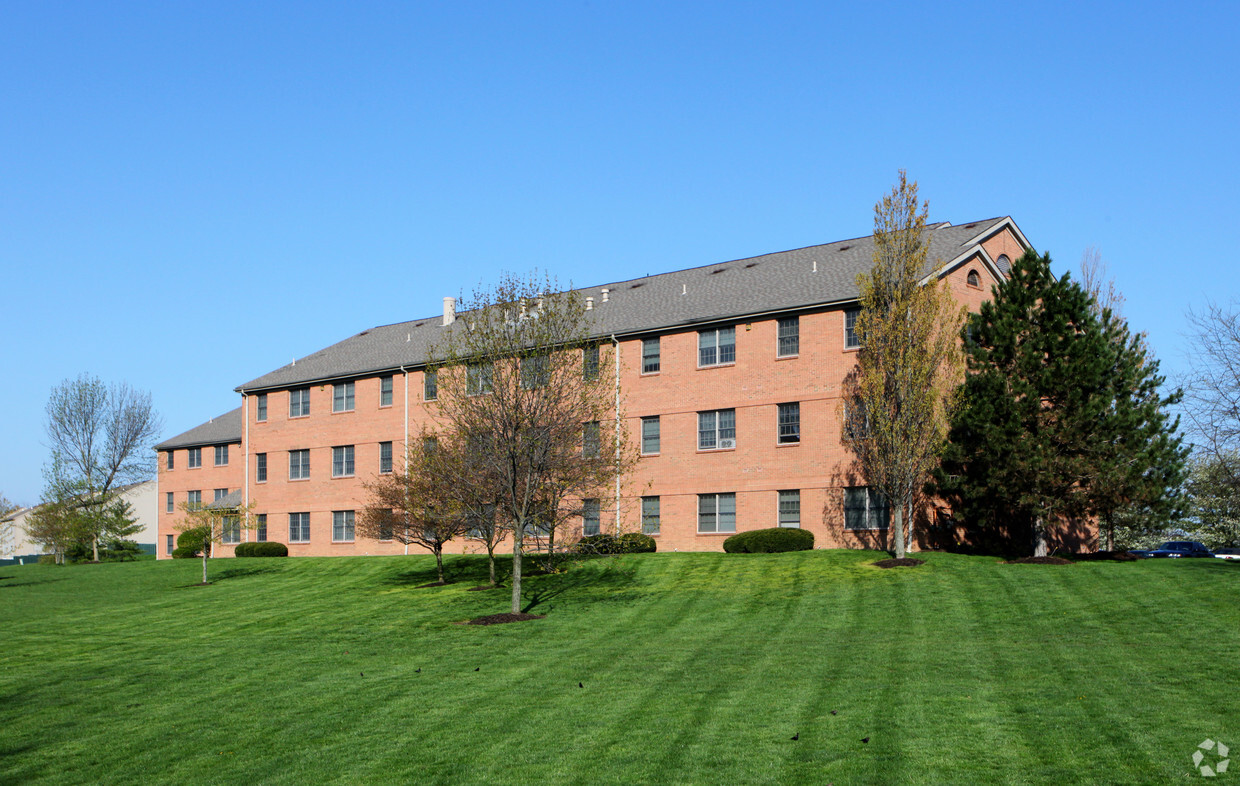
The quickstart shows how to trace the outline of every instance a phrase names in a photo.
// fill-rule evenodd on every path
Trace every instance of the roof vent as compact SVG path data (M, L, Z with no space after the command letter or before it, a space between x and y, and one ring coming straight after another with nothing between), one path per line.
M645 282L638 282L631 285L629 289L635 289L644 286Z
M760 263L756 262L751 262L745 265L746 269L754 267L758 265Z
M454 297L443 297L443 320L442 324L445 326L452 324L456 318L455 310L456 306L456 301Z
M851 245L845 245L840 247L837 250L841 252L851 249Z
M714 275L725 271L728 268L720 268L712 270L709 274Z
M593 310L594 306L594 297L586 297L586 304L585 309L588 311Z
M610 290L607 288L603 288L601 291L601 302L609 302L609 294Z

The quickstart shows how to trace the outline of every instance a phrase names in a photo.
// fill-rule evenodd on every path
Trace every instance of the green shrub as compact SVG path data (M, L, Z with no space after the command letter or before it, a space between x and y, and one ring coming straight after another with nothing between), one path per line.
M284 543L267 541L263 542L253 543L253 557L288 557L288 548Z
M616 539L621 549L621 553L654 553L657 549L657 544L654 538L642 533L633 532L622 534Z
M726 553L771 553L804 550L812 550L814 545L814 533L798 528L773 528L743 532L725 539L723 546Z
M208 539L208 533L206 529L201 527L197 527L184 530L179 534L176 541L177 551L184 549L188 549L191 553L185 556L200 556ZM177 555L174 550L174 557Z
M608 534L599 534L581 538L574 547L574 552L579 554L594 555L608 555L620 553L616 538Z
M235 549L235 556L240 557L284 557L288 556L287 546L281 542L249 542L238 544Z
M177 559L183 559L199 557L201 556L201 550L189 547L177 547L171 554L172 558Z
M55 555L42 555L38 557L38 564L42 565L47 564L57 564Z

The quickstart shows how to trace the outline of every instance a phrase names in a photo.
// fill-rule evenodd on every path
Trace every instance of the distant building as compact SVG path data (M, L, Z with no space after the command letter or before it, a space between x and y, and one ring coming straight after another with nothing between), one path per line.
M130 504L135 523L142 525L142 530L129 537L150 553L154 553L158 531L158 518L156 508L156 480L151 480L120 487L117 491L119 497ZM29 518L39 507L35 506L17 510L0 520L0 563L9 564L16 562L26 563L35 561L39 555L45 553L41 545L31 540L26 525Z

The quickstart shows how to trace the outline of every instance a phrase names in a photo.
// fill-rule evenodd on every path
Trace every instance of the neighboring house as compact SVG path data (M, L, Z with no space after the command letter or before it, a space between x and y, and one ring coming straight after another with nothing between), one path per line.
M732 532L778 526L812 529L820 547L881 546L887 522L876 498L850 470L851 458L842 444L838 416L842 384L860 344L852 326L859 309L856 277L872 268L873 239L865 237L580 289L598 338L617 345L626 430L642 454L620 497L596 500L582 531L616 531L618 516L626 530L640 528L659 539L659 550L717 550ZM212 501L212 489L239 490L263 526L240 537L287 542L290 555L395 554L405 550L400 544L355 538L353 523L365 504L365 481L399 467L408 438L429 422L436 384L424 371L428 349L455 318L455 301L446 297L443 316L372 328L235 388L242 395L242 407L160 445L160 538L169 546L175 534L176 505L188 491L200 491L203 504ZM930 274L944 277L959 301L975 311L1029 244L1010 217L956 225L940 223L929 226ZM226 466L209 466L222 447L228 450Z
M135 523L140 524L143 529L128 538L140 544L148 553L154 553L158 532L158 521L156 513L156 480L151 480L120 487L116 490L120 498L130 504ZM31 540L25 525L29 516L37 510L37 506L16 510L0 520L0 563L22 562L27 563L35 561L44 551L43 546Z

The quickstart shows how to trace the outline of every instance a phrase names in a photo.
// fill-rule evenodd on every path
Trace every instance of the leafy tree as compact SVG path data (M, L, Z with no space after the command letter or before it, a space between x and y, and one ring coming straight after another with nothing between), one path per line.
M1031 529L1034 555L1046 555L1048 529L1052 524L1111 514L1126 504L1157 505L1162 495L1173 494L1178 475L1172 464L1183 455L1165 410L1175 396L1160 397L1157 366L1120 320L1111 319L1109 309L1099 315L1089 294L1066 275L1059 280L1050 272L1050 257L1029 251L1013 266L1009 278L996 288L994 299L970 318L966 339L969 373L963 388L963 403L953 423L942 466L936 473L936 488L972 525Z
M101 561L100 543L124 543L128 537L140 531L142 527L136 522L131 504L114 495L104 498L74 491L74 487L60 487L52 486L46 499L32 513L25 524L31 539L52 551L57 563L62 564L66 561ZM128 551L128 547L120 546L120 551Z
M251 530L256 528L253 512L256 502L245 506L225 504L222 500L207 505L179 504L183 516L173 527L183 534L178 538L178 549L182 546L182 538L188 535L187 544L196 546L201 543L202 571L202 585L208 584L208 561L213 551L213 544L235 543L240 541L241 530Z
M108 385L88 374L82 374L77 379L65 381L53 389L46 406L45 428L53 455L46 471L52 496L64 499L76 498L86 507L80 524L89 536L94 560L98 561L98 548L107 523L105 508L113 499L113 492L118 486L147 479L154 474L154 454L152 448L162 429L162 421L151 405L150 394L137 391L123 383Z
M1183 527L1191 531L1193 538L1211 548L1232 547L1240 545L1240 491L1235 486L1231 472L1237 464L1235 456L1222 461L1212 454L1203 454L1194 458L1189 464L1188 495L1191 501L1189 521L1183 523Z
M443 341L431 351L438 377L437 413L441 440L461 446L488 492L495 495L496 514L511 529L513 545L512 612L520 613L522 560L527 534L535 524L554 529L582 511L583 499L604 497L609 484L626 471L633 462L619 432L600 427L617 417L618 391L595 371L593 357L587 362L585 350L591 347L591 321L580 297L571 291L558 291L552 282L506 276L494 290L481 290L462 300L459 319L445 329Z
M0 494L0 517L6 516L14 511L18 510L20 506L14 503L2 494Z
M918 203L917 182L909 183L903 170L898 184L875 206L874 265L870 272L858 276L861 308L855 328L864 341L855 368L846 381L843 412L845 441L856 456L868 484L878 490L892 508L893 549L902 558L911 540L915 501L942 452L964 365L958 335L966 310L956 302L946 282L933 275L926 281L928 247L925 235L927 204Z

